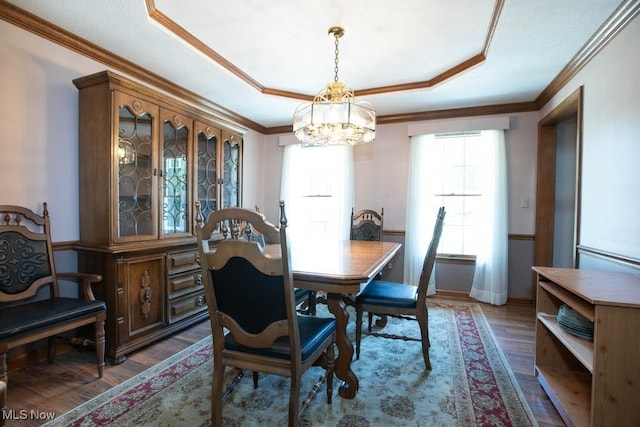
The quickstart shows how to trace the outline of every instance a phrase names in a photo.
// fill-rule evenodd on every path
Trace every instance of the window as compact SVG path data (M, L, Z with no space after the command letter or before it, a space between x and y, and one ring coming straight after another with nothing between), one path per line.
M353 203L353 162L352 147L340 146L318 147L306 147L296 144L285 147L281 189L281 197L285 202L288 221L288 232L292 240L310 241L324 239L348 239L349 214Z
M505 136L503 130L485 130L477 132L453 133L412 136L409 173L406 229L412 232L406 234L404 281L417 285L438 207L445 206L446 212L444 227L438 250L439 254L472 255L476 257L474 276L470 296L477 299L494 304L504 304L507 294L507 247L508 227ZM435 293L435 273L430 279L428 293Z
M480 223L483 192L481 171L485 158L486 146L480 136L480 132L463 132L457 133L436 134L433 140L433 152L439 154L440 161L438 165L440 169L439 178L435 186L434 203L439 206L445 206L447 212L444 232L437 251L444 254L463 255L476 255L481 244L480 237Z

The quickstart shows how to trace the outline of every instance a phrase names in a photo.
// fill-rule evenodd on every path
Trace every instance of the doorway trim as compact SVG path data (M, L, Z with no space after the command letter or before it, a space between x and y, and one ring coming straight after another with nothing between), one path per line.
M582 147L583 123L583 86L581 86L538 122L537 184L536 197L536 225L534 251L534 266L552 266L553 262L554 227L555 205L557 128L558 124L571 117L576 116L576 145L576 185L575 212L573 236L573 262L574 268L578 268L577 247L579 243L580 223Z

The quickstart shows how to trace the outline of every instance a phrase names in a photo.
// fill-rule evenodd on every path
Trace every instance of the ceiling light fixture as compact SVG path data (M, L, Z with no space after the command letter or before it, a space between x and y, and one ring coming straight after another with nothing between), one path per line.
M305 145L354 145L371 142L375 139L376 114L372 105L367 102L355 102L354 91L338 80L338 68L339 38L344 35L344 28L335 26L328 29L328 34L333 35L335 39L335 72L334 81L321 90L315 97L312 103L300 105L294 113L293 122L293 131L296 137Z

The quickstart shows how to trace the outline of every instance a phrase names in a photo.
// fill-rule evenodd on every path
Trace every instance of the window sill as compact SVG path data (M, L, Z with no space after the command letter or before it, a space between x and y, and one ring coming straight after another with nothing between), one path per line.
M445 254L436 254L436 261L439 263L461 264L465 264L474 265L476 262L476 255L467 255Z

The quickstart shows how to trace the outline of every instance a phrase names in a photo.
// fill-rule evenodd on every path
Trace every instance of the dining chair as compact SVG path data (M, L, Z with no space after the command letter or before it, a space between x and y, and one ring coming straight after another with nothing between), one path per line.
M380 213L369 209L361 210L355 213L353 207L351 212L350 233L350 240L382 241L383 237L384 208L382 208Z
M300 313L314 315L316 314L316 291L312 290L308 290L299 288L295 288L294 292L296 304ZM264 236L258 232L254 230L253 235L256 235L253 239L263 246L266 244ZM259 207L255 204L255 211L260 213Z
M213 339L212 425L222 426L222 402L245 371L254 371L254 388L258 387L257 372L290 377L289 411L288 416L289 426L299 426L301 415L326 381L327 402L331 404L335 359L335 336L336 322L334 318L303 315L296 312L290 248L286 231L287 223L284 202L280 202L280 229L265 221L263 214L244 208L225 208L211 213L205 223L196 204L196 231ZM299 401L302 374L316 364L326 370L301 406ZM245 235L255 230L264 235L268 247L261 247L256 241L240 237L241 227ZM223 394L224 370L228 365L240 371ZM224 236L221 240L209 241L212 234Z
M427 290L430 277L433 271L437 249L442 232L446 213L444 207L440 207L437 215L432 238L426 253L418 286L400 283L377 280L372 281L355 297L356 319L356 358L360 358L360 349L362 334L362 319L364 311L407 319L406 315L418 322L420 328L421 338L417 339L405 336L400 336L389 334L377 334L382 337L390 338L421 341L424 362L426 369L431 369L429 354L428 312L426 304ZM372 321L370 315L367 332L371 333Z
M383 237L384 213L384 207L379 213L374 210L368 209L361 210L356 213L352 207L350 222L350 240L378 241L382 241ZM383 327L387 324L387 318L383 315L377 315L376 326ZM353 296L343 298L345 304L354 306ZM382 279L382 271L378 275L378 279ZM369 318L373 318L373 313L369 313Z
M7 355L11 350L47 339L47 361L50 365L55 361L57 341L79 334L79 328L91 327L98 377L102 379L104 370L106 302L95 298L93 287L102 281L102 276L97 274L57 271L51 234L51 224L46 201L41 215L25 207L10 205L0 205L0 381L5 382L1 394L5 404L8 384ZM71 295L64 295L62 281L75 284L68 288Z

